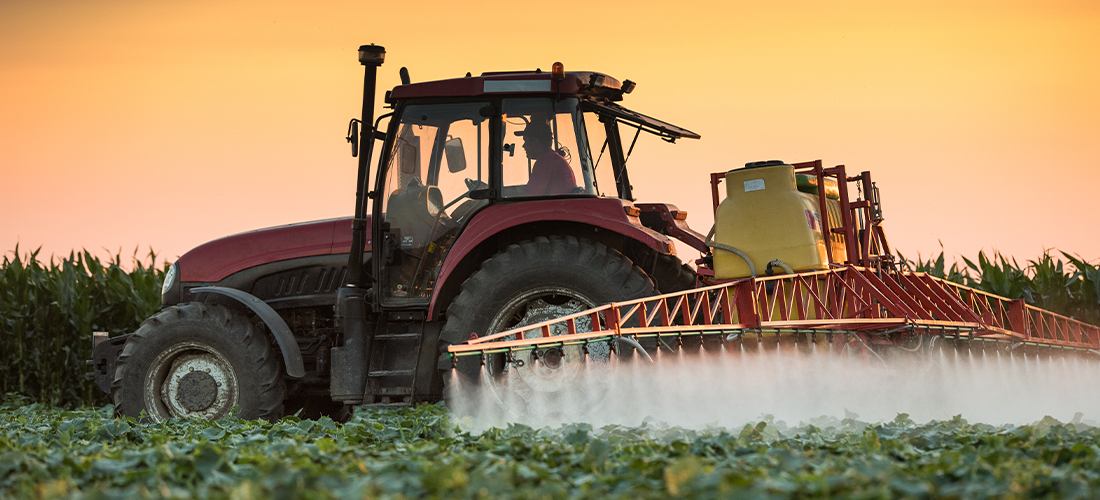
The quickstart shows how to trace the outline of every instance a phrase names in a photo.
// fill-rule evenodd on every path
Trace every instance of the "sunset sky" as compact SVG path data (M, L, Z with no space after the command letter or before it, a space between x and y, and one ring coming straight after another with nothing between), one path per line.
M908 256L938 254L940 240L950 257L995 249L1024 261L1052 248L1100 259L1100 7L1096 0L1025 2L549 2L554 7L520 7L528 2L315 2L242 1L2 0L0 12L0 251L42 247L44 256L85 248L101 256L151 248L170 260L207 240L266 226L349 215L354 205L355 162L344 139L348 120L360 112L363 75L355 53L361 43L383 44L389 54L380 72L378 96L399 83L398 69L407 65L414 82L490 71L544 68L560 60L567 70L594 70L639 83L624 105L702 134L702 140L668 144L651 137L640 139L629 164L638 201L670 202L688 210L690 224L704 234L712 223L707 175L759 160L823 161L872 172L880 188L890 242Z

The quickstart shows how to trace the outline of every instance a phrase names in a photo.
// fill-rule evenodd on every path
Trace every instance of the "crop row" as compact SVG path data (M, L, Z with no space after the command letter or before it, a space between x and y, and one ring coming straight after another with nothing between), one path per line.
M1100 429L1075 422L1063 424L1048 417L1034 425L998 427L968 423L961 418L918 425L902 413L892 422L870 425L851 418L790 427L769 419L738 429L686 430L648 422L639 427L608 426L597 430L583 423L540 429L516 425L472 435L455 426L445 408L430 405L411 409L362 411L346 424L286 417L275 423L228 418L217 422L175 420L157 424L113 418L111 409L67 411L17 402L0 407L0 498L498 498L902 498L1095 498L1100 492Z
M132 331L160 306L160 285L168 263L157 263L155 254L150 252L146 262L135 257L131 271L123 270L121 256L117 255L104 262L86 252L44 262L36 251L23 255L17 246L11 257L5 254L0 264L0 351L4 359L0 366L0 398L9 393L25 395L34 401L67 407L107 404L108 400L84 374L88 369L84 362L91 357L91 331L105 331L114 336ZM1100 268L1080 258L1065 254L1068 264L1047 253L1022 267L997 253L991 258L980 252L976 262L964 258L965 266L954 264L947 269L942 251L936 259L903 260L910 269L926 272L1011 298L1024 298L1028 303L1095 324L1100 324Z

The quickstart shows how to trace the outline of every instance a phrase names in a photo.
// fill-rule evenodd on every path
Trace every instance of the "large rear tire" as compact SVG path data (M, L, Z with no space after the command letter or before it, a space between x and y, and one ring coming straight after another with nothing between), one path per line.
M694 270L674 255L664 254L657 254L657 261L651 274L658 290L662 294L667 294L695 288L697 284L697 276Z
M241 418L275 420L282 416L285 387L282 362L266 337L256 331L248 318L221 306L198 303L189 303L166 308L144 322L128 340L117 361L112 391L116 412L123 415L162 421L171 418L200 418L215 420L229 416L233 407L238 407L235 415Z
M484 262L479 270L463 283L460 293L447 309L447 321L441 333L444 346L466 342L472 333L483 336L567 315L607 303L650 296L656 293L652 280L622 254L597 242L573 237L551 236L514 244ZM508 407L507 399L516 397L516 384L524 386L517 393L530 404L533 393L546 405L560 405L562 396L553 395L568 392L586 356L579 346L568 346L540 353L543 357L535 364L531 351L513 354L522 362L509 365L502 354L489 357L483 370L480 360L468 358L459 361L455 373L443 373L448 386L445 394L453 409L458 396L452 383L457 376L462 384L482 385L478 389L492 389L497 402ZM598 361L608 361L611 354L609 345L589 347L590 356ZM512 374L512 388L506 396L497 392L496 382L501 382ZM563 327L551 329L554 335L566 333Z

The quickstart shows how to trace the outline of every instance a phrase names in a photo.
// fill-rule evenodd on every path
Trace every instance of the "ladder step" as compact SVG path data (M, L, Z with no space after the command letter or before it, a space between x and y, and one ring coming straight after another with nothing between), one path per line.
M396 334L383 334L375 335L374 340L386 340L409 339L420 339L422 334L416 333L398 333Z
M380 377L403 376L409 376L415 374L415 370L380 370L376 371L367 372L369 377Z

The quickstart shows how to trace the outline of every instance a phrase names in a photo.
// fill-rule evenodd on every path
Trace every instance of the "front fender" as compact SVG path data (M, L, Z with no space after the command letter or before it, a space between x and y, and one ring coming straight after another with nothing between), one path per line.
M212 293L226 296L238 301L258 315L274 336L279 346L283 356L287 374L291 378L301 378L305 375L303 358L300 350L288 326L275 310L266 303L253 295L234 288L208 286L190 289L190 293Z

